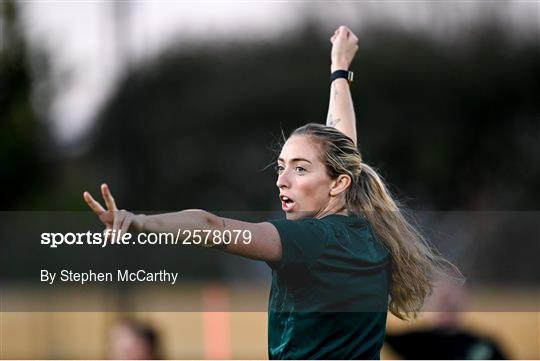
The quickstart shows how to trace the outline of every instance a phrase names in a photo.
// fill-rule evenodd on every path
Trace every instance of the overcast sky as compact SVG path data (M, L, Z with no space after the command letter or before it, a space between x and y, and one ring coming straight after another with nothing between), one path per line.
M59 79L63 79L61 90L54 102L50 116L55 125L60 140L69 141L84 133L110 92L127 60L134 62L153 56L172 42L189 42L202 41L210 43L232 38L255 40L267 38L282 37L295 30L307 18L317 21L330 33L340 24L353 24L359 28L368 24L388 22L448 37L464 26L476 22L481 17L494 13L507 23L509 30L520 36L531 33L538 38L540 19L540 1L441 1L433 2L411 1L355 1L333 2L309 1L139 1L135 2L79 1L22 1L24 25L32 41L45 47L51 56L54 74Z

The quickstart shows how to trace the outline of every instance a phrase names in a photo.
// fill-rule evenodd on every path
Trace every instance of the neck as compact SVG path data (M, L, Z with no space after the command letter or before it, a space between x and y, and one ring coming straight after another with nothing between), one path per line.
M341 202L337 204L332 204L332 200L328 205L324 207L315 214L314 218L322 218L329 215L334 214L345 215L349 215L349 213L346 207L345 202Z

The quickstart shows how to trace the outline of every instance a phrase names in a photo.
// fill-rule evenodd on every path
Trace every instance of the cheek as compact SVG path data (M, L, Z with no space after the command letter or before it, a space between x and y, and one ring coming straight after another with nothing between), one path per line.
M312 205L316 206L327 201L329 197L329 187L328 182L324 179L305 179L298 183L298 188L301 194L299 201L305 205Z

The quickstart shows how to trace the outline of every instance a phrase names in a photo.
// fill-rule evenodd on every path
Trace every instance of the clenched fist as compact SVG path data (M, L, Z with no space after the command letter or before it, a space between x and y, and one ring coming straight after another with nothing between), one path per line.
M348 70L350 65L351 64L358 49L358 38L350 29L342 25L334 33L330 40L332 44L331 59L331 72L338 70Z

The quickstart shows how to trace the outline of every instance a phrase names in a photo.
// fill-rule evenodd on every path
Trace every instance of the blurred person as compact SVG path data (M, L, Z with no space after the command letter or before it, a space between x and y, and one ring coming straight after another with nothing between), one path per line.
M385 341L397 354L406 359L445 359L452 360L456 359L469 360L481 359L488 360L495 360L508 359L499 346L493 339L466 329L462 323L463 312L468 301L468 291L466 287L454 284L444 279L438 279L433 295L429 299L426 307L431 313L428 326L420 330L395 334L388 333Z
M152 215L136 214L118 209L108 186L103 183L101 190L106 209L86 191L83 198L109 230L127 232L171 232L176 234L178 230L210 230L213 234L210 243L204 242L202 246L216 248L232 254L267 262L273 271L268 310L268 350L270 359L379 359L385 335L387 310L403 319L414 318L431 290L430 274L445 273L450 264L429 247L421 233L407 221L404 208L393 198L380 175L363 160L357 146L356 121L350 89L351 73L349 68L358 48L358 39L350 29L342 25L332 34L330 99L326 125L311 123L294 130L282 147L276 166L279 197L286 219L255 223L220 217L202 210L188 210L172 213ZM249 242L231 242L218 232L249 231Z
M159 340L158 333L152 327L130 319L125 319L112 326L110 331L109 350L109 359L140 360L161 359L162 357L159 347Z

